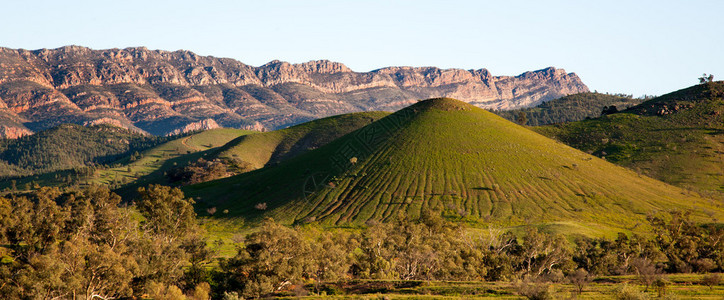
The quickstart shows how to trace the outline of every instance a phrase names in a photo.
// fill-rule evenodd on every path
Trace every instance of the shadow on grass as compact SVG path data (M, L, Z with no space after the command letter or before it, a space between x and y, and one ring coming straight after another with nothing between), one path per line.
M489 187L475 187L471 189L475 190L479 190L490 191L494 190L493 188Z

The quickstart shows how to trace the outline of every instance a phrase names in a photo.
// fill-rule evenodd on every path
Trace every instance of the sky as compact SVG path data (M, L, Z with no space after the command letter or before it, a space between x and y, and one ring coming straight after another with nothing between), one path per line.
M641 95L659 95L695 84L703 73L712 74L720 81L724 76L724 0L685 1L503 1L405 1L324 1L308 0L286 1L195 1L179 0L169 1L137 0L115 1L5 1L0 7L0 47L31 49L55 48L67 45L78 45L98 49L144 46L148 48L173 51L183 49L202 55L233 58L257 67L275 59L296 63L324 59L341 62L355 71L364 72L388 66L434 66L442 68L487 69L494 75L514 75L551 66L576 73L592 91Z

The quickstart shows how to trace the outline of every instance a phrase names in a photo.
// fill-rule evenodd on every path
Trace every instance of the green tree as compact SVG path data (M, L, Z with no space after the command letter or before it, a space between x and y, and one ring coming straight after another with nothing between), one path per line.
M138 191L141 197L137 204L138 210L146 219L145 225L153 232L170 243L179 238L184 236L197 226L195 219L196 215L193 208L194 200L185 197L180 189L159 185L151 185L146 188L139 188Z
M300 236L299 232L279 224L270 219L266 219L261 224L258 231L247 235L245 247L239 249L237 255L230 259L222 261L221 267L225 274L225 287L232 292L241 290L243 297L259 297L282 289L290 285L301 282L305 278L310 278L312 270L314 270L310 245Z
M529 226L526 230L520 250L520 256L522 260L522 269L525 273L537 277L549 273L555 269L565 271L569 271L576 265L572 260L572 254L567 241L564 237L559 235L553 236L541 232L535 227Z
M699 81L700 84L704 84L708 83L713 82L714 78L713 74L706 75L708 74L704 73L703 73L702 77L698 77Z
M10 299L60 298L65 299L110 299L137 296L154 282L160 282L165 286L188 286L189 292L199 285L187 284L182 281L183 267L208 259L208 252L192 214L189 226L162 226L163 220L154 209L163 205L150 205L146 213L146 222L142 225L133 215L133 208L120 207L120 197L105 187L91 186L85 189L74 189L63 191L56 188L41 188L22 197L0 198L0 255L4 256L0 263L0 295ZM170 199L180 195L167 188L150 188L145 200L152 203ZM180 205L167 211L180 216L188 216L186 207ZM173 230L188 230L182 233Z
M196 220L196 215L193 209L193 200L185 197L180 189L157 185L151 185L146 188L139 188L140 198L135 206L145 219L142 224L140 237L133 241L134 256L139 266L139 274L136 279L136 283L141 286L151 282L156 282L168 285L178 285L184 277L183 267L190 264L198 269L200 261L194 259L208 256L204 246L199 245L206 244Z
M528 121L528 119L527 114L523 111L519 111L517 116L516 119L516 123L518 123L520 125L526 125Z
M350 268L351 264L349 254L354 248L349 247L349 236L342 233L331 232L323 230L313 230L307 234L312 235L310 240L314 241L310 245L312 265L311 264L309 274L316 284L320 283L339 280L345 277Z

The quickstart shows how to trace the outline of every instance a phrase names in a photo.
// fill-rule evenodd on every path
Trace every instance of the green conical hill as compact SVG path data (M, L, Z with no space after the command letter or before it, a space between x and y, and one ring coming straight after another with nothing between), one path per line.
M318 222L330 225L361 224L371 220L390 221L404 214L415 216L423 209L445 210L447 214L459 214L467 219L493 223L505 226L558 223L591 228L616 228L631 229L645 223L646 215L660 210L691 209L701 219L721 218L724 214L707 199L699 198L680 189L612 164L559 143L474 106L452 99L432 99L417 103L340 138L318 149L302 154L277 165L229 178L188 187L186 191L201 201L201 205L217 207L218 211L229 209L227 216L240 216L254 220L268 215L286 223Z

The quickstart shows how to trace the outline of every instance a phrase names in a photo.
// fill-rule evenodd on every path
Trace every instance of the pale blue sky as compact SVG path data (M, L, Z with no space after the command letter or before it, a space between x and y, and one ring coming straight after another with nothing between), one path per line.
M151 49L173 50L184 49L203 55L234 58L256 67L276 58L295 63L318 59L340 61L356 71L367 71L387 66L401 65L472 69L487 68L495 75L516 75L525 71L553 66L577 73L592 90L635 94L661 94L695 84L701 73L712 73L720 81L724 76L724 1L420 1L157 1L6 1L0 5L0 46L29 49L52 48L74 44L99 49L145 46Z

